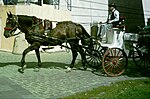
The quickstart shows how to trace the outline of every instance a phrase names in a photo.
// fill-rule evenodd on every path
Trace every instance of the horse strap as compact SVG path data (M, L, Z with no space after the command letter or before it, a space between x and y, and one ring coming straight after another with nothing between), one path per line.
M71 40L75 40L76 39L80 40L80 38L76 36L77 37L71 37L66 39L66 41Z
M35 33L28 33L31 35L40 37L45 38L46 38L46 35L42 34L44 35L37 33L33 32Z
M40 22L34 25L30 28L28 29L30 30L34 29L34 28L44 22Z

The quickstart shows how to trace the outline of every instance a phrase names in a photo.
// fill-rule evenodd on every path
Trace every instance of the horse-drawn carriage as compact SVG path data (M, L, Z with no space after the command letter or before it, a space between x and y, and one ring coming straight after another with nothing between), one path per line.
M101 31L98 30L100 28L97 28L97 30L98 31L94 31L93 35L97 38L100 36L101 42L100 41L101 51L99 52L103 53L101 57L103 58L101 60L103 69L107 75L112 76L117 76L122 74L125 70L128 64L128 59L131 58L132 58L135 65L142 69L149 69L150 67L150 59L148 58L150 55L150 49L149 44L150 40L150 27L148 26L143 27L145 28L140 28L139 26L139 32L137 33L125 33L125 28L124 19L122 16L122 19L118 25L112 28L109 28L105 29L105 31L101 28L100 29ZM96 27L102 27L106 24L101 23L97 25L96 26ZM109 33L107 38L106 39L106 35L103 34L103 30L105 33ZM95 27L95 26L92 27L96 28ZM107 39L108 41L105 40ZM98 34L102 34L100 35ZM114 30L111 30L112 29Z
M129 52L133 54L133 59L136 64L143 67L149 66L149 62L150 62L147 57L149 56L149 47L147 47L147 43L141 44L142 43L140 39L149 37L149 36L141 34L137 36L139 34L126 35L123 23L123 19L120 24L112 30L111 34L108 34L111 36L107 36L107 40L108 42L103 43L103 39L105 35L102 35L102 30L97 27L96 34L97 35L91 36L89 35L82 25L69 21L59 22L53 30L50 26L49 29L50 31L47 32L47 35L44 34L44 27L41 20L36 21L38 18L32 16L16 15L12 15L11 13L7 13L8 17L6 21L6 25L4 35L7 38L16 35L14 32L18 27L23 33L24 31L26 40L32 45L28 47L28 48L24 50L22 57L21 64L22 68L17 70L19 70L19 72L23 73L25 68L25 55L29 52L33 50L35 50L38 60L38 67L41 67L41 62L40 58L39 47L42 45L46 46L57 45L71 49L73 58L70 67L72 68L74 65L77 56L77 52L79 52L81 56L82 60L82 64L85 70L87 67L87 65L98 70L103 68L103 69L107 75L112 76L116 76L120 75L124 72L126 68L128 63L128 59L127 54L125 51L124 43L127 43L132 50ZM66 46L61 44L65 42L70 44L70 46ZM139 38L132 41L132 37L134 37L134 36ZM82 45L78 43L81 41Z

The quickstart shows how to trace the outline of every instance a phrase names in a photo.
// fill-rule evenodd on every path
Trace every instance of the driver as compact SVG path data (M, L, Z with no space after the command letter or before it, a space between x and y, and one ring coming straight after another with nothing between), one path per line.
M113 34L114 32L113 27L115 27L119 22L119 12L120 11L116 10L116 7L114 3L112 3L108 5L109 9L109 13L106 23L102 24L101 25L99 36L100 34L102 41L102 43L112 43L113 41Z
M107 21L107 23L109 23L113 24L113 26L117 25L119 20L119 12L120 11L116 10L116 7L114 3L112 3L108 5L109 7L109 13Z

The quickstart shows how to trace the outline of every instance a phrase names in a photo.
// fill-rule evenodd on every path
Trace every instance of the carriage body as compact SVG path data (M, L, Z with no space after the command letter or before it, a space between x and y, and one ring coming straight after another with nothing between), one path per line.
M94 23L91 28L91 30L95 30L94 32L92 31L91 35L95 37L97 41L97 45L93 45L95 46L97 46L93 49L99 51L100 54L99 59L101 63L101 66L105 73L110 76L118 76L122 74L125 70L128 62L126 53L124 51L124 47L123 36L125 32L124 20L120 20L122 21L117 23L120 23L114 27L113 26L112 24L106 24L100 23L96 24ZM101 47L96 47L99 46Z
M101 29L101 25L103 26L103 24L100 24L96 25L100 27L100 28L95 28L97 31L96 35L93 35L95 33L92 33L92 37L93 36L96 36L97 40L98 38L100 42L101 49L105 48L105 50L100 50L102 54L101 55L101 61L103 69L107 75L112 76L117 76L122 74L125 70L127 66L128 62L128 58L132 58L135 65L141 68L142 69L146 69L150 68L150 58L149 60L150 52L150 27L148 26L145 27L137 33L125 33L125 32L124 28L116 28L116 27L111 30L107 30L109 31L108 37L108 41L106 43L106 37L102 32L104 31L99 31L99 29ZM103 32L106 33L108 32ZM123 26L122 24L121 26ZM118 31L119 29L119 33Z

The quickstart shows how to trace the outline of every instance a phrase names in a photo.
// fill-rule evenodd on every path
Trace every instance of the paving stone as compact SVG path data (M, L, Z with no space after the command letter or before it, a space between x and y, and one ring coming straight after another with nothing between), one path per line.
M0 92L5 91L13 91L13 89L8 85L0 85Z
M93 74L89 68L88 71L85 71L79 70L75 68L74 70L68 73L66 73L66 69L64 69L65 66L70 64L71 60L71 53L62 52L49 54L47 53L41 53L42 67L39 72L35 72L33 71L33 67L37 65L36 61L37 63L36 57L34 54L28 55L26 57L27 68L23 74L22 74L17 71L20 66L20 60L22 56L20 55L16 55L9 53L0 51L0 87L2 87L2 89L0 89L0 99L13 99L11 98L18 99L56 99L64 96L73 94L79 92L89 90L97 87L100 86L108 85L115 82L124 80L139 79L145 79L145 77L129 77L125 75L124 75L117 77L106 77L101 75L101 76ZM80 57L78 57L75 66L78 67L76 66L82 67L82 65L80 62Z
M0 77L0 99L19 99L26 98L27 99L28 96L30 99L31 99L31 96L32 98L35 97L32 93L20 86L9 79L10 78L4 77Z

